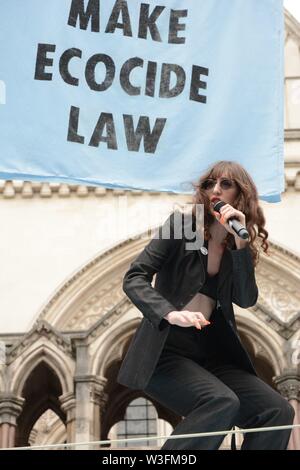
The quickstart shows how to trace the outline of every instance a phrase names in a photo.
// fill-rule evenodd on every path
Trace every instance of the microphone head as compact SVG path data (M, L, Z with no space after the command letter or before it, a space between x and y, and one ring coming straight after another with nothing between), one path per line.
M220 208L227 204L224 201L220 200L216 200L213 205L213 210L216 212L220 213Z

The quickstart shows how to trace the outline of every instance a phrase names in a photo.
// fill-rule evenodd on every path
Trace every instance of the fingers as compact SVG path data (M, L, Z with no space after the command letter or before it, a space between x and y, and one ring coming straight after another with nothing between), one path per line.
M245 224L245 214L242 213L244 212L239 211L230 205L228 204L227 204L220 208L221 215L221 219L223 218L226 224L229 218L233 216L234 217L239 220L242 224Z
M219 214L218 212L214 211L214 214L217 220L223 225L227 222L226 221L224 217L224 214Z
M224 224L227 223L228 218L229 218L234 215L235 215L236 210L231 207L233 206L227 205L226 205L221 208L221 213L220 222Z
M215 216L217 220L219 220L221 216L218 212L214 211L213 210L214 216Z
M193 320L192 321L193 325L198 329L200 329L201 331L202 327L199 319L195 319Z
M195 326L196 328L201 330L203 326L204 327L210 324L210 323L204 316L201 312L192 312L188 310L180 312L181 316L181 326Z
M202 314L198 314L192 321L193 324L196 328L200 329L203 327L201 326L206 326L210 324L210 323Z
M225 206L221 207L220 212L220 214L214 211L214 214L218 221L225 227L227 231L235 235L235 233L229 225L229 224L228 220L232 217L238 220L241 224L246 225L246 221L245 216L242 212L238 211L230 205L226 204Z

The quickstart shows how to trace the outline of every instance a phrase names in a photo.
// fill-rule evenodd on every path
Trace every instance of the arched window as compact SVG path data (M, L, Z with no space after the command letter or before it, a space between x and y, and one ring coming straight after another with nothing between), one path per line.
M116 423L110 431L109 435L111 439L118 438L116 439L150 436L157 436L157 421L158 421L156 409L150 401L142 397L140 397L133 400L127 407L125 415L125 419ZM144 448L157 446L157 440L144 440L142 441L136 441L113 444L113 447L140 447Z

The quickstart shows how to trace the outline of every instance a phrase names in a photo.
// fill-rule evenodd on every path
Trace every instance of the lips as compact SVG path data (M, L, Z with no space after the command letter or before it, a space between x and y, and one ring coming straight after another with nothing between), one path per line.
M211 203L214 203L216 201L220 201L221 199L215 196L212 196L210 199Z

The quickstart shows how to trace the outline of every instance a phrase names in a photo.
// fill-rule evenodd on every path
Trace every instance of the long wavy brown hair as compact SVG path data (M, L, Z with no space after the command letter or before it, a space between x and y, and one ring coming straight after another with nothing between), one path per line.
M257 188L252 178L242 165L233 161L219 161L214 164L202 175L198 181L192 183L194 190L192 213L196 216L196 204L204 204L204 236L205 240L211 239L211 235L209 229L215 218L211 211L211 202L205 191L201 187L203 182L208 178L216 179L220 177L225 177L234 180L237 184L239 188L238 194L232 205L234 208L244 213L246 218L246 225L249 235L249 245L255 267L259 260L259 249L256 238L262 239L260 246L266 254L268 252L269 244L267 240L268 236L268 232L265 228L265 218L262 209L259 204ZM234 248L234 237L229 231L224 241L224 245L230 248Z

